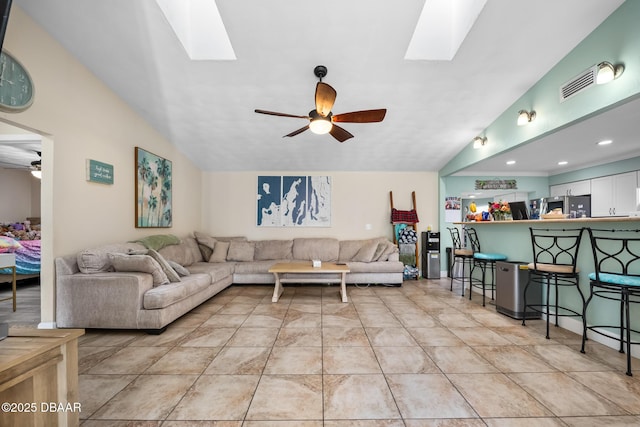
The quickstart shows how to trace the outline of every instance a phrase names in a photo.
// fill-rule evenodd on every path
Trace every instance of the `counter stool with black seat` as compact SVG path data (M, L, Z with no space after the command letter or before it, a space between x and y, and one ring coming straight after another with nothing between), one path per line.
M589 274L590 284L590 294L585 304L583 323L583 335L581 352L585 354L585 344L588 329L592 331L606 337L620 342L620 353L626 353L627 359L627 375L632 376L631 365L631 345L640 344L637 338L632 340L631 333L640 334L640 330L634 330L631 324L630 305L640 303L640 230L602 230L588 229L593 253L595 271ZM615 301L619 306L619 324L597 324L588 325L588 308L594 297ZM599 319L606 319L606 314L601 309L598 315Z
M576 266L582 235L584 229L535 229L530 227L531 242L533 251L533 262L528 264L529 278L523 292L523 306L526 313L527 307L546 316L546 339L550 338L549 332L550 316L555 316L555 327L559 326L559 317L583 317L583 310L585 299L579 284L579 272ZM575 288L583 301L580 309L574 309L560 304L560 288ZM540 304L527 304L527 291L530 286L540 286L545 288L545 301ZM552 287L554 291L553 312L550 310ZM525 317L521 324L525 327Z
M471 245L473 253L473 260L470 275L470 280L469 299L471 300L473 286L482 288L482 305L485 306L486 290L488 285L491 290L491 300L494 300L495 294L495 285L496 261L507 261L507 256L500 253L496 253L482 252L479 240L475 229L471 228L465 228L465 231ZM481 268L481 280L474 279L473 274L476 267ZM491 272L491 282L487 284L486 277L487 270Z
M449 270L451 281L450 286L450 290L453 291L453 280L461 280L462 287L461 291L461 295L464 296L465 288L465 265L468 265L469 275L472 268L473 258L473 250L465 247L462 243L460 234L458 228L454 227L447 227L451 235L453 246L453 261L450 267L450 272ZM456 265L461 263L462 271L460 276L455 276Z

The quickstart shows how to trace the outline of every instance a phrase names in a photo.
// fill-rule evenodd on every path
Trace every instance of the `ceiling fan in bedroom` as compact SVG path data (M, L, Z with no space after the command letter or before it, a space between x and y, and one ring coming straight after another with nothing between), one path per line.
M38 159L29 162L29 157L34 158L29 154L22 154L22 149L14 149L8 153L10 153L9 157L5 159L1 154L0 157L0 168L11 169L28 169L34 177L41 179L41 151L33 150L23 150L30 154L32 152L38 155Z
M39 159L31 162L31 169L32 167L31 174L36 178L40 179L42 178L41 165L41 153L40 151L36 151L37 155L38 155Z
M343 142L353 137L351 133L334 123L368 123L379 122L383 120L386 113L386 109L365 110L339 114L334 114L330 111L333 107L337 94L334 88L327 84L322 82L322 78L326 76L327 70L326 66L319 65L314 68L314 74L320 79L316 86L315 99L315 109L310 111L308 115L295 115L264 110L256 109L256 113L285 117L298 118L309 120L309 124L286 135L283 137L293 137L309 129L316 134L323 134L330 133L338 142Z

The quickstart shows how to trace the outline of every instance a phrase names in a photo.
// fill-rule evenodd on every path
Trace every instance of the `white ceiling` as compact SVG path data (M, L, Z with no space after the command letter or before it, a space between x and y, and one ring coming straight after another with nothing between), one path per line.
M452 61L413 61L403 59L425 0L403 0L402 5L386 0L326 0L322 2L274 0L220 0L216 2L237 59L229 61L191 61L154 0L14 0L14 6L20 7L204 171L260 170L409 171L437 171L443 166L547 72L624 1L620 0L489 0ZM338 96L333 109L334 114L365 109L388 108L384 122L368 124L343 124L356 137L340 144L330 136L305 132L291 139L282 136L305 125L304 120L254 114L256 108L305 116L312 108L315 85L314 66L321 64L328 67L328 75L322 80L337 89Z
M26 171L33 170L31 162L40 160L40 155L38 154L41 150L41 136L33 134L10 125L0 122L0 168L5 169L22 169Z

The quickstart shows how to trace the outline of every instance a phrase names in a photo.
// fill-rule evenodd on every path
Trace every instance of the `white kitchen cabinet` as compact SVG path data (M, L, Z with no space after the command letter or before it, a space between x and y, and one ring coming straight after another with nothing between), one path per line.
M638 172L628 172L630 173L619 174L597 178L591 180L591 216L596 217L619 216L626 216L637 210L637 202Z
M503 201L509 203L509 202L522 201L528 202L529 198L528 197L528 193L526 192L511 192L513 193L508 193L494 197L494 202L498 202Z
M581 180L583 181L578 181L550 186L550 197L561 196L572 196L587 195L591 194L592 189L591 186L591 180Z

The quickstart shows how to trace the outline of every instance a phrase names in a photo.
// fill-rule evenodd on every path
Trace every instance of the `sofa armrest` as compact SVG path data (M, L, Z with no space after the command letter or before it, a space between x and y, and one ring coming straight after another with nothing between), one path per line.
M143 297L146 291L153 288L153 279L151 274L128 272L109 272L89 274L79 273L68 275L58 275L56 282L57 305L56 310L56 322L59 327L88 328L137 328L139 311L143 309Z

